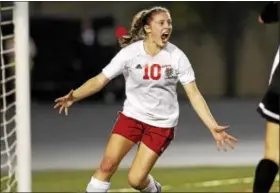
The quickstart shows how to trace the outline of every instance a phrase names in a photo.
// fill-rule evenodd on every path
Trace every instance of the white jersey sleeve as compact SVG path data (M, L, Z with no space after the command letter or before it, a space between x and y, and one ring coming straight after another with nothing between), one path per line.
M122 73L124 69L127 56L125 50L123 49L119 51L110 62L102 71L105 76L110 80L111 80Z
M186 55L182 52L179 59L179 63L178 76L179 80L183 86L195 80L195 74L192 67L190 62Z

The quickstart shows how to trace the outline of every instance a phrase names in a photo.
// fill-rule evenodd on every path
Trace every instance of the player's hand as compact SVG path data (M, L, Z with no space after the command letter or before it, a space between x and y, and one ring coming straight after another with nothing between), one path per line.
M232 149L234 149L235 143L237 143L237 139L231 135L226 132L226 130L230 127L228 126L218 126L218 127L212 130L212 133L213 137L215 140L216 141L218 150L220 151L221 147L224 151L227 151L227 146L228 146Z
M262 24L264 23L260 15L258 18L258 22Z
M65 115L68 115L68 109L74 102L73 92L75 91L71 90L68 94L62 97L56 99L55 102L54 108L56 108L60 107L59 109L59 113L60 115L63 110L64 110Z

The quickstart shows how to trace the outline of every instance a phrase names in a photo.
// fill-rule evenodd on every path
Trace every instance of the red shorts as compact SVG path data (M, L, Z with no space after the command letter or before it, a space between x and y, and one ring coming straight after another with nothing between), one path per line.
M169 146L170 142L174 139L174 128L163 128L155 127L134 119L126 116L123 113L119 112L119 117L114 126L112 133L121 135L122 136L134 142L135 143L142 142L148 147L152 150L159 155L161 155L165 149Z

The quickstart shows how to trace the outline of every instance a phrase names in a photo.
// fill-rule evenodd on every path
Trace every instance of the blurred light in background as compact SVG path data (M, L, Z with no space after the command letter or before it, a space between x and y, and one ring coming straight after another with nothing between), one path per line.
M115 34L117 38L119 38L127 34L127 32L126 28L122 26L118 26L116 29L116 30Z

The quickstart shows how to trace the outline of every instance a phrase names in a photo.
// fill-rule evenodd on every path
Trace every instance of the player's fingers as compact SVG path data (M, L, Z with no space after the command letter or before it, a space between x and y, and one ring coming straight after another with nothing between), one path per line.
M62 105L59 110L59 113L60 115L63 110L64 108L64 105Z
M221 126L218 128L223 129L229 129L230 126L228 125L224 125L226 126Z
M71 90L68 94L69 96L73 96L72 95L74 91L75 90Z
M62 104L60 103L56 103L53 108L56 108L60 106Z
M226 144L232 149L236 148L235 147L235 145L229 140L231 139L226 139Z
M67 106L64 110L65 112L66 117L68 114L68 107Z
M225 142L223 141L225 140L221 140L221 146L225 152L227 151Z
M217 141L217 150L220 151L220 141Z
M238 140L234 137L230 135L228 135L228 138L229 140L235 142L236 144Z
M60 102L64 100L64 97L60 97L60 98L55 99L55 102Z
M219 126L216 128L216 132L219 133L226 131L228 128L229 130L229 126L228 125L226 126Z

